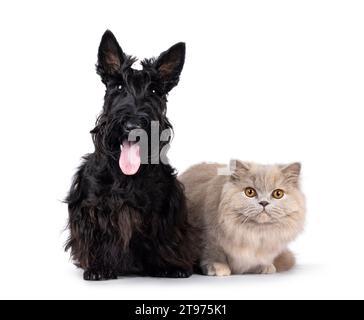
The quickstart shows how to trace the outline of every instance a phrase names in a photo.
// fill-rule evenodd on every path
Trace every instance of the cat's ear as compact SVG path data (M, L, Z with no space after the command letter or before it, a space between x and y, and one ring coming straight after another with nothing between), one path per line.
M100 44L98 52L97 73L101 76L103 81L109 76L114 74L120 70L127 57L122 50L115 37L111 31L107 30L103 35Z
M299 183L299 179L301 171L301 164L298 162L297 162L284 166L282 166L281 169L282 173L285 175L286 179L286 181L295 185L296 185Z
M250 166L252 166L247 162L243 162L239 160L233 159L230 160L230 165L231 179L234 180L238 180L239 178L239 174L246 172L247 172L250 170Z
M164 89L167 94L173 87L177 85L179 80L180 74L183 68L185 59L185 43L180 42L174 45L169 49L159 55L154 64L154 66L157 71L160 80L163 84Z

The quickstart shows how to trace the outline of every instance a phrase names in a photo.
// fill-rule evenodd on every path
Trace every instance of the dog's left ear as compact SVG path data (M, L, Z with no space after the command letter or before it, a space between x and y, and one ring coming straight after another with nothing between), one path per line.
M101 75L103 82L109 76L114 74L120 70L122 66L126 59L126 56L122 50L115 37L113 33L109 30L107 30L102 37L99 48L98 52L97 73Z
M160 54L160 56L156 59L155 63L155 67L157 71L161 81L163 82L166 93L168 93L173 87L177 85L179 80L180 74L183 68L185 59L185 43L180 42L176 44L166 51Z

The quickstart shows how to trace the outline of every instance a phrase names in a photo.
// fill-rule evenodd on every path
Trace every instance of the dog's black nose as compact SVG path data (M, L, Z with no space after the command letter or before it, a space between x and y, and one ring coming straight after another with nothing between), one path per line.
M135 129L140 129L140 125L136 123L131 121L127 121L124 125L124 127L125 131L129 132Z
M261 201L258 203L264 207L265 207L270 203L267 201Z

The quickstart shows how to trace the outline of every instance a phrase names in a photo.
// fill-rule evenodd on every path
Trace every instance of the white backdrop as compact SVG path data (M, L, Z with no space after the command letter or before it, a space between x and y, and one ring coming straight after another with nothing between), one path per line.
M364 272L363 244L364 238L363 182L364 38L364 3L360 1L337 0L273 1L123 1L14 1L0 2L0 105L1 111L0 206L0 298L172 298L252 299L257 298L363 298ZM308 201L308 219L305 233L292 246L298 257L298 267L287 274L268 276L235 276L221 279L197 276L185 280L169 279L130 278L100 283L83 282L81 271L75 269L62 247L67 235L63 230L67 216L67 206L62 203L82 155L93 150L89 132L101 108L104 88L94 69L100 38L107 27L114 32L125 52L142 58L156 55L180 40L187 43L187 57L179 86L170 93L168 115L175 128L175 138L169 155L173 165L180 171L199 161L227 161L232 157L266 163L301 161L303 165L303 187Z

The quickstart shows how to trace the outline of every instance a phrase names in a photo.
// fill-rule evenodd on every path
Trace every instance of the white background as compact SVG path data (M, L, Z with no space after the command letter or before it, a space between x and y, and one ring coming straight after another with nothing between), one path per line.
M0 1L0 138L1 142L0 173L0 298L56 298L179 299L332 298L364 298L364 221L363 198L364 187L363 122L364 98L364 3L360 1L311 0L299 1L135 1L15 1ZM157 55L178 41L187 42L187 57L179 86L170 93L168 115L175 128L175 137L170 154L171 162L181 171L198 161L227 161L232 157L266 163L301 161L303 165L303 187L307 197L308 215L306 230L292 246L298 257L298 266L293 272L270 276L234 276L225 279L197 276L185 280L171 279L125 278L115 281L92 283L83 281L81 272L72 265L62 247L67 235L63 230L67 217L67 207L62 202L69 188L72 176L83 154L94 151L89 132L101 108L104 88L94 69L100 38L107 27L114 32L125 52L142 58Z

